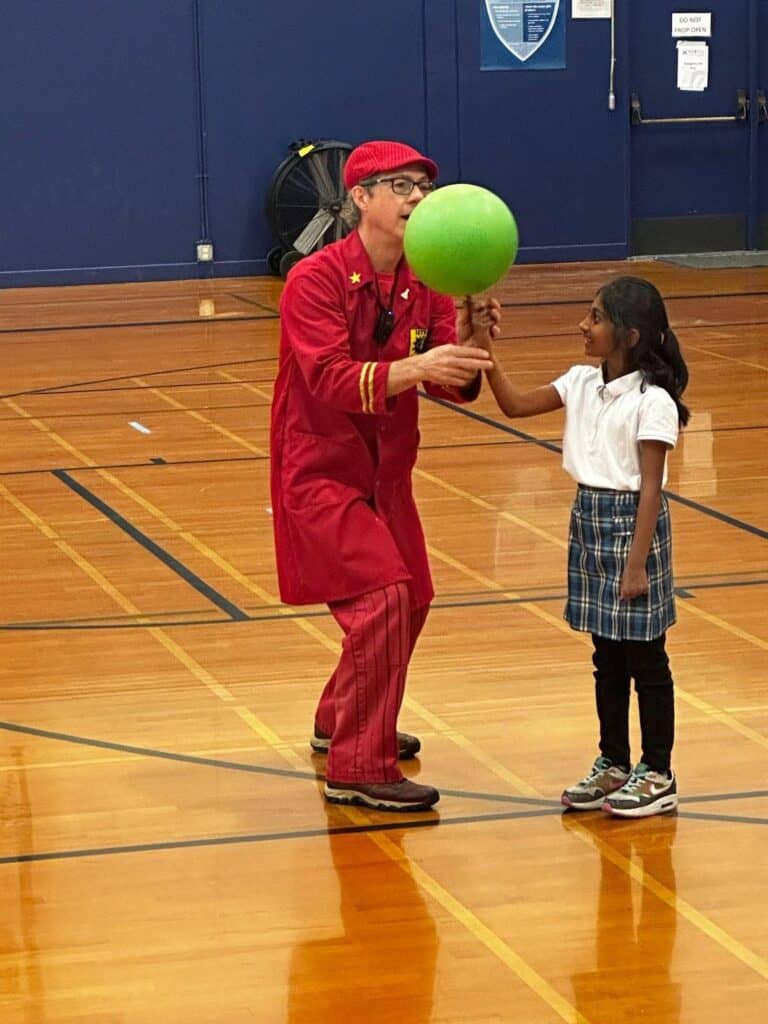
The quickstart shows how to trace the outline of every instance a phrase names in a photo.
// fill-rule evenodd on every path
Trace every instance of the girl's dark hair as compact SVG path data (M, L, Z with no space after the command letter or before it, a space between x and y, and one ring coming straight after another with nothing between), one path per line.
M681 400L681 396L687 385L689 375L676 335L670 328L664 301L655 286L645 279L623 275L602 287L598 294L606 315L618 331L619 339L633 329L639 332L639 339L636 344L627 348L628 371L640 370L643 374L645 384L657 385L669 393L677 407L680 424L686 426L691 412Z

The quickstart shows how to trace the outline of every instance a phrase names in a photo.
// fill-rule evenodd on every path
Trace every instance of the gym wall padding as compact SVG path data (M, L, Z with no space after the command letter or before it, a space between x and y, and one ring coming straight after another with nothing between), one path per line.
M102 0L29 0L4 6L0 44L0 286L173 278L197 274L193 242L199 229L199 157L194 75L194 35L189 3L178 0L135 0L106 3Z
M263 206L269 179L293 140L329 137L354 143L370 137L399 137L428 150L441 165L443 182L468 179L496 190L514 210L521 229L521 261L616 258L628 255L629 130L626 57L628 40L618 33L617 111L608 112L609 22L571 20L567 2L567 69L560 71L485 72L480 70L480 0L388 0L384 5L348 0L119 0L29 0L5 7L3 23L0 125L0 286L265 274L265 255L273 243ZM195 243L207 233L215 247L215 264L196 264Z

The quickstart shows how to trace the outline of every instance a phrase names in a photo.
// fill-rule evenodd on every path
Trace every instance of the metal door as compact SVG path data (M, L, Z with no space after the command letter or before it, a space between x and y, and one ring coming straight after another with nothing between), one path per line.
M768 94L768 0L760 0L753 15L755 28L750 34L758 53L752 63L756 73L753 92L756 104L755 115L753 119L754 148L756 152L753 171L755 179L754 192L755 196L753 220L757 239L756 244L761 250L768 250L768 102L766 98Z
M678 0L656 0L646 3L624 0L619 13L629 19L631 148L631 249L634 254L709 252L756 248L761 244L760 209L765 215L768 194L765 131L759 123L758 67L764 67L767 47L768 0L708 0L703 4L682 3ZM705 88L694 91L680 88L678 76L678 39L672 36L673 14L693 11L711 13L711 36L705 40L709 65ZM762 155L762 175L757 167Z

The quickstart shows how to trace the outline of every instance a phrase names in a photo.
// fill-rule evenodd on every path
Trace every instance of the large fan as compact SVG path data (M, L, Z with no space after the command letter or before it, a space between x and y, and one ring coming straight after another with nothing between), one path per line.
M291 153L278 166L272 178L267 199L267 212L274 235L279 242L267 253L267 265L271 273L285 277L289 269L305 255L343 237L349 229L341 215L345 194L343 182L343 167L352 148L349 144L333 140L320 140L315 142L296 142L291 147Z

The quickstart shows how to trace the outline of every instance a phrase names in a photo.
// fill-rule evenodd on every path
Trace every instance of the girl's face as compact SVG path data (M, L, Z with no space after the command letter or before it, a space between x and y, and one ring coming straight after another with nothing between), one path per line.
M608 318L603 308L599 294L595 299L587 315L578 325L584 337L585 355L603 360L607 360L620 354L620 350L616 336L616 330L613 324Z

